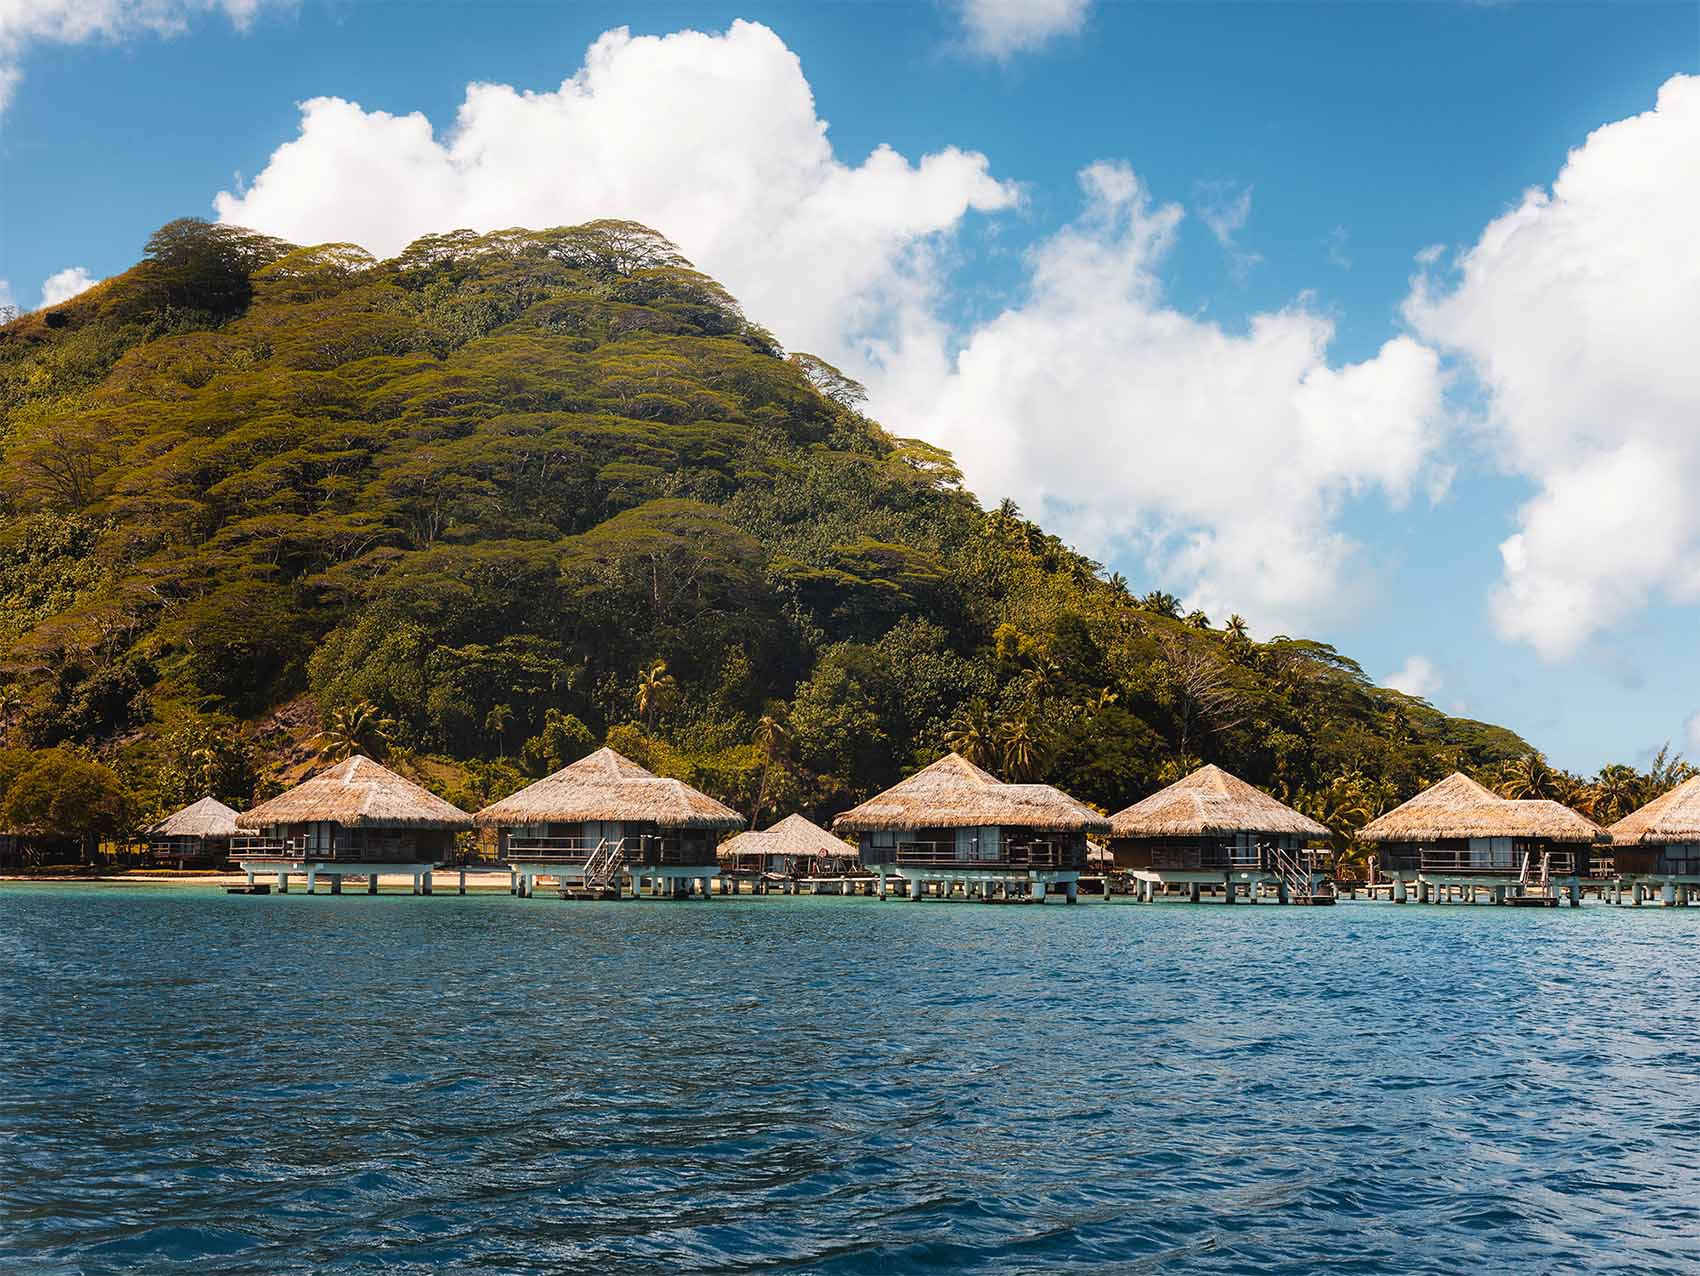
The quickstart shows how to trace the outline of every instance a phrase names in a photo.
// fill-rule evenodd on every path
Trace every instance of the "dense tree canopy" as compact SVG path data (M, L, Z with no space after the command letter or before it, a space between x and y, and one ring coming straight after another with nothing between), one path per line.
M945 452L887 434L861 413L863 389L819 358L785 353L659 235L630 223L428 236L387 262L340 243L301 249L230 227L181 220L156 233L141 264L66 304L0 328L0 727L14 748L79 748L115 764L148 812L205 790L242 801L316 755L377 746L457 801L486 800L607 740L763 819L792 806L824 818L954 744L1013 778L1048 779L1109 810L1208 759L1307 806L1386 805L1459 766L1492 769L1531 751L1517 736L1372 685L1355 663L1323 644L1288 637L1257 643L1237 616L1220 628L1158 587L1139 595L1005 504L982 512Z

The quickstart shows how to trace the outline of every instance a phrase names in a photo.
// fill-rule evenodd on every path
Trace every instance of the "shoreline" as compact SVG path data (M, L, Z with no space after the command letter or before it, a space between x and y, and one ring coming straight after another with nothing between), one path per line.
M248 882L244 872L211 870L206 872L120 873L94 874L34 874L0 873L0 884L80 884L110 886L183 888L244 886ZM506 894L512 885L510 875L506 869L469 869L466 875L467 893L498 891ZM453 893L458 890L459 870L438 870L432 877L433 892ZM412 874L381 874L379 888L412 888ZM291 891L305 893L304 884ZM266 880L263 875L256 875L257 882Z

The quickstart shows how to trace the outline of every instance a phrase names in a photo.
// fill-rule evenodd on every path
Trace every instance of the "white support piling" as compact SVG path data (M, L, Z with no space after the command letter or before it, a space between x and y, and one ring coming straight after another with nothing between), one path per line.
M1393 888L1393 902L1400 904L1406 903L1408 899L1408 887L1403 877L1394 879ZM1426 882L1422 887L1422 892L1425 902L1428 893Z
M306 872L306 893L310 895L315 894L317 879L317 866L309 865Z
M279 893L288 893L288 872L280 870L276 875L277 879L276 885Z
M374 870L368 874L367 885L367 895L378 895L379 885L379 876L378 872Z
M463 865L459 870L458 875L458 894L464 896L467 890L466 881L466 870Z
M1078 881L1071 880L1065 883L1065 902L1070 905L1078 903Z
M1200 894L1201 890L1200 883L1193 881L1188 884L1188 898L1190 903L1196 904L1200 902Z

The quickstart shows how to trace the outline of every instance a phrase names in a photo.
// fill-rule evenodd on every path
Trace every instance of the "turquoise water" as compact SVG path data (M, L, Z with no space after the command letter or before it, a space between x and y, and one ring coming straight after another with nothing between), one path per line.
M494 897L236 897L178 890L0 887L0 1271L25 1273L826 1272L1700 1272L1700 1032L1693 1015L1700 912L1343 905L1329 910L1174 905L1019 908L812 898L582 904Z

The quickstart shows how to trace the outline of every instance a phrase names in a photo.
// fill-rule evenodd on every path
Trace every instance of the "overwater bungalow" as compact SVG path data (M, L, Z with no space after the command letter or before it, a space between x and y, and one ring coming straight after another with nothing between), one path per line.
M179 869L193 863L200 865L222 865L228 860L231 842L236 837L238 812L209 795L166 817L146 830L151 858L156 862L175 863Z
M1052 887L1060 887L1071 904L1078 898L1078 877L1087 864L1087 835L1108 833L1108 819L1050 785L1005 783L952 752L898 784L836 818L835 829L857 835L860 862L878 876L880 897L885 898L889 874L906 881L911 899L919 899L930 890L946 896L956 888L966 897L1043 900Z
M771 879L777 879L784 890L794 890L796 881L804 877L841 878L860 869L857 847L798 814L791 814L765 830L741 832L719 845L718 857L722 872L751 877L759 891Z
M278 889L286 890L290 874L305 874L309 894L320 876L329 878L332 894L340 893L344 876L365 877L369 893L377 893L379 873L412 877L413 894L430 894L432 869L455 858L455 834L472 828L469 814L363 755L355 755L236 817L239 835L232 845L231 856L246 872L251 887L257 874L276 874Z
M1391 881L1394 901L1405 902L1412 882L1423 902L1453 894L1472 900L1480 890L1490 890L1494 902L1555 902L1568 890L1572 904L1580 903L1580 883L1590 875L1593 845L1610 842L1610 834L1579 814L1551 800L1513 800L1502 798L1461 773L1455 773L1361 828L1359 840L1380 844L1379 873Z
M1688 904L1700 893L1700 775L1684 782L1609 827L1613 845L1609 865L1614 881L1613 900L1621 904L1623 887L1628 884L1636 905L1652 890L1657 888L1665 905Z
M1215 765L1207 765L1112 816L1110 848L1119 867L1133 874L1144 901L1172 885L1183 886L1194 903L1205 885L1224 887L1225 902L1232 904L1242 886L1253 901L1264 885L1273 886L1280 902L1330 902L1326 856L1305 849L1309 843L1330 837L1329 829Z
M711 880L720 873L715 846L719 832L743 828L745 820L735 811L679 780L659 777L606 746L476 813L478 826L496 831L499 855L515 876L517 893L530 897L540 876L555 879L562 894L622 895L628 881L637 893L647 884L654 893L679 898L698 890L706 898Z

